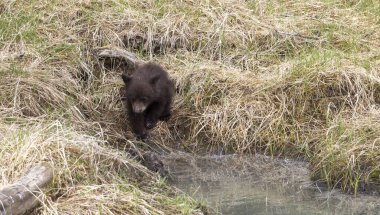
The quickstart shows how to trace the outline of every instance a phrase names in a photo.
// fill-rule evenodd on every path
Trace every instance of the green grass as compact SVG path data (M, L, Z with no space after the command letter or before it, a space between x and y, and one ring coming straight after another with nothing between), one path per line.
M105 67L94 55L94 49L103 46L119 46L135 52L144 60L155 60L164 66L176 80L179 93L175 100L173 117L167 124L163 123L152 132L152 140L159 144L181 143L188 150L211 152L223 150L233 153L262 153L273 156L302 157L309 162L315 180L324 180L329 186L356 193L363 184L379 183L380 159L377 137L380 133L379 112L380 91L379 2L371 0L353 1L260 1L256 2L204 1L101 1L18 1L1 3L0 24L0 128L4 131L1 137L5 150L0 151L0 159L13 161L11 166L5 167L1 185L9 184L21 175L34 163L49 162L58 172L40 210L44 213L58 212L67 213L74 207L74 214L89 210L81 205L90 204L95 213L127 212L137 214L146 209L155 215L161 212L187 214L196 213L198 204L184 196L169 195L171 191L162 179L151 177L151 173L128 157L125 152L107 146L122 143L120 147L134 145L132 132L122 130L126 120L120 100L119 89L122 85L119 70ZM109 166L115 157L123 161L146 177L143 184L135 184L128 174L134 175L130 170L123 172ZM55 195L60 192L68 194L57 200ZM101 151L102 159L98 160L95 151ZM100 202L93 201L99 195Z
M0 17L0 23L1 47L4 47L8 41L13 41L17 42L22 41L33 44L37 43L41 41L38 35L37 29L36 29L38 21L38 15L32 14L21 14L17 15L10 13L3 13Z

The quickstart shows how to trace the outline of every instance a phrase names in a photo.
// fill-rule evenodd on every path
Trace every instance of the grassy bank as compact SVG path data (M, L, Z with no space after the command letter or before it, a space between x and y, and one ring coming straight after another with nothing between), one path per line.
M0 4L0 97L2 140L4 146L0 153L1 164L12 159L12 164L2 168L1 180L3 184L11 183L36 162L48 162L57 170L54 183L41 210L46 213L52 212L80 213L90 208L96 213L116 213L124 210L137 214L147 210L152 213L195 213L195 203L183 197L170 197L168 188L144 168L126 156L123 151L107 145L116 143L120 146L133 144L131 132L123 132L123 113L119 92L122 83L119 71L107 68L94 57L94 48L111 45L125 48L138 54L141 59L158 61L176 78L179 93L176 98L173 118L166 124L162 124L154 130L152 139L157 143L169 145L178 143L192 150L204 148L244 153L263 152L270 155L281 155L304 158L310 162L315 179L323 180L332 186L339 185L344 191L356 191L361 183L380 183L380 154L378 138L380 132L379 111L380 91L380 4L376 1L366 0L359 3L352 1L260 1L256 2L236 1L123 1L119 0L95 1L41 1L6 1ZM118 158L133 171L110 167L110 158ZM144 177L144 185L133 181Z
M374 1L362 1L358 3L346 1L268 1L254 4L234 1L229 3L204 2L199 5L191 4L181 7L171 8L167 6L165 16L155 16L156 22L144 25L149 31L144 36L157 35L158 39L147 40L145 45L161 47L151 52L161 55L157 61L163 62L176 78L179 89L179 97L176 104L176 115L169 129L164 128L159 135L172 134L166 141L179 138L194 150L204 146L212 150L221 148L230 152L263 152L269 155L282 155L292 157L301 157L309 161L314 179L324 181L331 187L339 187L345 191L356 192L360 188L378 186L379 182L379 119L380 11L380 4ZM170 47L171 38L176 38L176 48ZM180 16L186 17L179 26L176 21ZM170 37L161 36L170 31ZM203 11L194 15L193 11ZM166 25L159 25L161 20Z

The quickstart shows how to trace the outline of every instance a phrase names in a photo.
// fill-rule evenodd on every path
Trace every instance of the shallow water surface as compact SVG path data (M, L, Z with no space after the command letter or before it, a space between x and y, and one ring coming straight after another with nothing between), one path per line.
M356 197L340 193L338 190L324 191L309 180L310 173L306 163L302 162L269 158L261 155L251 156L226 155L222 156L206 156L202 157L181 153L174 153L164 158L163 162L168 168L171 175L171 184L199 199L203 199L209 205L222 214L235 215L253 214L264 215L275 215L328 214L340 215L363 214L380 214L380 197L376 196L360 195Z

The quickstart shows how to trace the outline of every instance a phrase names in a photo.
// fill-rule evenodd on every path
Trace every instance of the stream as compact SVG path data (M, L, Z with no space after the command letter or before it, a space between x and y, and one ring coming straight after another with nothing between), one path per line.
M380 196L360 195L354 196L341 193L337 188L329 191L318 186L310 180L310 174L306 162L272 158L261 155L249 156L245 155L230 155L196 156L181 152L176 152L165 156L162 161L167 168L171 177L169 183L196 198L201 200L221 214L232 215L299 215L304 214L312 215L317 214L330 215L355 215L364 214L369 215L373 214L380 215Z

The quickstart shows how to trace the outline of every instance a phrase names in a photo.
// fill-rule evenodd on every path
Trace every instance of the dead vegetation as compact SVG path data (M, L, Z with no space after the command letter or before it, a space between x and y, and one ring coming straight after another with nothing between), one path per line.
M301 156L310 162L315 178L348 191L356 192L360 184L380 183L379 106L380 31L379 26L380 6L377 1L277 1L136 1L110 0L20 1L0 3L0 120L1 138L0 162L10 164L2 167L0 176L2 185L10 184L36 162L47 162L56 169L54 185L42 201L41 213L112 213L150 214L197 213L193 201L165 194L169 188L160 188L162 181L156 179L144 168L129 158L123 150L107 146L115 142L121 148L135 144L130 133L125 134L122 127L123 113L119 92L122 83L119 70L107 67L93 55L98 47L115 46L132 51L145 60L153 59L163 65L177 80L178 93L175 104L174 116L168 124L161 124L154 132L153 140L160 144L179 144L194 150L201 148L243 153L263 152L270 155ZM129 171L111 166L110 158L117 158L123 161L123 166L133 168L143 176L145 185L134 183ZM97 159L99 153L105 155Z

